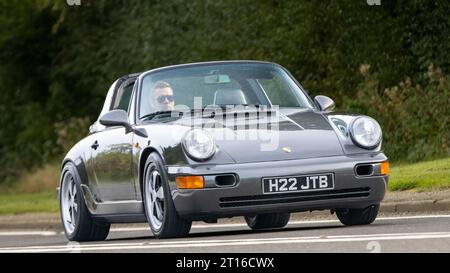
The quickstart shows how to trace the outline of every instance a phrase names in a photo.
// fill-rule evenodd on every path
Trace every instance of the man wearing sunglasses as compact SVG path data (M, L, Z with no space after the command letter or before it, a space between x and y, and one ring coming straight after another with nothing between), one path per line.
M155 111L159 111L174 110L174 105L175 105L172 87L171 88L170 84L164 81L158 81L154 85L150 100L151 100L151 105L154 109Z

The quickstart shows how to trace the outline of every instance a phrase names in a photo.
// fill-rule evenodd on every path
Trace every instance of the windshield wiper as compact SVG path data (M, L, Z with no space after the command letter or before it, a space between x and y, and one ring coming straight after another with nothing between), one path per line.
M178 116L174 116L174 117L178 117L184 112L179 111L167 110L162 110L164 111L159 111L144 115L144 116L139 119L144 120L151 120L156 117L160 118L161 117L171 117L176 111L178 114Z
M269 108L270 106L262 104L229 104L223 105L225 104L216 105L225 110L231 110L235 109L233 107L241 106L246 107L254 107L259 109L264 107ZM231 109L230 107L231 105Z
M204 106L201 108L194 108L187 111L171 110L167 110L159 111L147 114L140 118L142 120L151 120L157 117L159 118L176 117L180 117L184 114L190 113L191 115L194 114L201 113L203 117L214 117L219 109L220 109L223 115L226 112L236 110L232 107L231 108L226 106L241 106L247 107L252 106L258 109L263 108L267 105L251 104L238 104L232 105L212 105ZM266 111L270 110L266 108Z
M148 120L152 120L157 117L158 118L176 117L176 118L180 117L185 114L189 113L192 114L199 113L203 113L205 109L205 107L204 107L200 109L191 109L186 111L174 110L166 110L153 112L145 115L139 119L143 121Z

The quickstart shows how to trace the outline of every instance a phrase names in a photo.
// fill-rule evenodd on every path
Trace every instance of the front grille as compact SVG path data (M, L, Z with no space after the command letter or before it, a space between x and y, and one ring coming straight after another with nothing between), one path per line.
M307 201L313 201L335 199L356 198L361 197L365 197L369 196L370 192L370 187L363 187L365 188L360 188L336 190L329 190L317 192L309 192L289 193L266 195L247 196L231 197L224 197L219 199L219 207L239 207L248 206L267 205L274 204L291 203Z

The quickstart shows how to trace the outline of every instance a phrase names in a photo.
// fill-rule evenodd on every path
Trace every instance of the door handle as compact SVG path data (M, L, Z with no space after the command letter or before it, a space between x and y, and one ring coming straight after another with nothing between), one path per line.
M99 146L97 139L91 146L92 149L96 150Z

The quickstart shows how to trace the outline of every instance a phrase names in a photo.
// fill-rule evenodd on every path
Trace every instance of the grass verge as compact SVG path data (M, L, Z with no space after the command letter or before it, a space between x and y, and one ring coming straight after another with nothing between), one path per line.
M18 193L0 194L0 215L9 214L34 213L43 212L58 212L59 210L58 203L56 197L55 191L51 192L37 193Z
M9 214L35 213L42 212L59 212L58 203L56 197L56 188L58 184L60 172L60 162L51 162L25 173L16 180L15 183L2 184L0 188L0 215Z
M445 189L450 189L450 158L444 158L446 159L441 159L416 163L410 164L397 164L392 166L389 184L389 190L394 191L410 190L423 191L431 191Z

